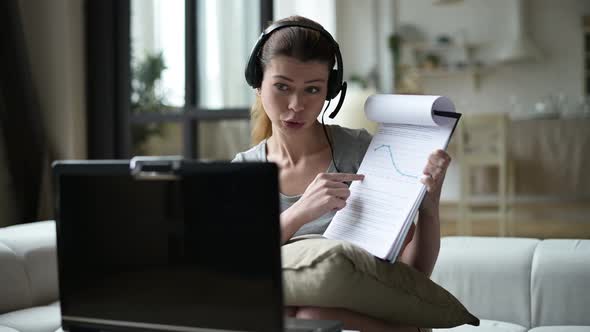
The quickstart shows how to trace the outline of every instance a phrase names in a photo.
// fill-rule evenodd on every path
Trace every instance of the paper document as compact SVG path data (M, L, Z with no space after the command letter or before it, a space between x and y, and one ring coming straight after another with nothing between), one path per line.
M460 115L454 112L454 106L448 98L435 96L384 95L373 95L365 103L365 112L369 119L380 123L359 168L358 173L366 175L363 181L353 181L350 187L351 194L344 209L338 211L324 234L325 237L346 240L365 249L377 257L393 261L397 256L409 228L414 219L426 190L420 180L430 154L437 149L446 149L450 138ZM436 115L434 111L438 111L443 115Z

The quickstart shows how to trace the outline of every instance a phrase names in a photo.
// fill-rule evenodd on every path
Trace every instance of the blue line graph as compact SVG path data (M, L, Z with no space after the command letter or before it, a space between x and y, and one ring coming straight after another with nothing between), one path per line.
M415 179L418 179L418 176L413 175L402 172L398 167L395 162L395 160L392 153L390 145L383 144L374 149L374 151L376 151L383 148L387 149L388 152L393 166L397 173L403 176Z

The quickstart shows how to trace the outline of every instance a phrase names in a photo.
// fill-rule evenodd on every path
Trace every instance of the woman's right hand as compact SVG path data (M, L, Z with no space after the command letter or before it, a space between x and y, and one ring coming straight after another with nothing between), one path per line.
M314 220L331 211L339 210L345 207L347 198L350 196L350 191L346 182L355 181L364 179L364 175L360 174L342 173L319 173L306 189L300 198L290 209L296 210L301 224L298 226L302 226L307 223Z

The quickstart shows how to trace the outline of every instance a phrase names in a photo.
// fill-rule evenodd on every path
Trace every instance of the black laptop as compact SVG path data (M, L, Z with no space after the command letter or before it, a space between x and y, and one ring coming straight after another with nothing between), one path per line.
M340 331L340 323L328 321L308 321L284 319L283 309L279 219L278 170L273 163L202 163L173 158L142 158L129 161L63 161L54 163L58 260L62 326L64 331L283 331Z

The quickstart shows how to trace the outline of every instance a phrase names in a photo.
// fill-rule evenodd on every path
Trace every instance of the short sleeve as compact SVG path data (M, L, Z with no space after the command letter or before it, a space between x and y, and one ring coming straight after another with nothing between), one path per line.
M266 142L264 139L263 141L246 151L241 152L237 153L233 160L230 162L261 162L266 160L265 152L266 146Z
M359 151L361 152L362 156L364 156L369 146L372 139L372 135L365 129L360 129L359 134L357 141L359 145Z
M372 135L364 129L351 129L335 125L330 127L333 137L334 161L340 172L347 173L357 173L359 167L372 139Z
M244 162L245 160L243 154L243 152L239 152L241 153L237 153L233 159L230 161L233 163L240 162Z

